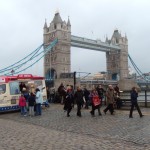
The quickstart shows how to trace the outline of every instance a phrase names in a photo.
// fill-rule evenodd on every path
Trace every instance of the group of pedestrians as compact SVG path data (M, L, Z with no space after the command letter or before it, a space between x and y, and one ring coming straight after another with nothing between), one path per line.
M106 92L100 84L98 87L94 88L91 91L87 90L84 86L83 90L80 86L78 86L76 91L74 91L73 86L68 85L66 89L63 84L61 84L58 89L58 90L60 97L61 103L64 104L64 111L67 112L67 117L70 117L70 113L75 104L77 105L77 116L80 117L82 116L81 111L82 108L89 109L89 106L91 106L91 110L90 112L92 117L96 116L95 115L95 110L98 110L98 115L100 116L102 115L101 110L100 111L103 102L106 106L106 107L103 111L106 116L107 111L109 111L111 115L114 115L114 110L115 108L120 109L121 105L119 97L120 97L120 91L118 86L114 87L111 85L109 85ZM25 116L29 115L30 116L38 115L42 115L42 108L41 106L43 102L42 94L39 89L40 88L36 88L35 92L31 91L32 92L28 92L26 86L22 83L20 86L21 95L19 99L19 105L21 109L21 115ZM137 89L133 86L131 93L131 107L130 109L129 118L133 118L133 113L134 107L136 107L141 118L143 115L138 105L137 99L138 95ZM106 102L105 104L103 100L105 96Z
M82 116L81 111L81 110L84 106L85 109L89 109L90 104L92 107L92 108L91 112L90 112L92 116L95 116L95 109L99 109L98 110L99 115L102 115L100 109L101 103L101 99L95 87L91 92L89 91L85 88L83 89L79 86L78 86L76 91L74 93L74 90L72 86L67 86L66 90L62 83L59 87L59 90L61 86L62 89L60 90L61 92L63 94L59 95L61 96L61 103L65 104L64 105L64 111L68 112L67 113L67 117L70 117L70 113L75 103L77 106L77 116L80 117Z
M20 88L21 94L21 96L19 98L19 104L21 112L22 117L23 116L27 116L27 115L31 116L35 116L42 115L42 110L41 105L43 102L42 94L41 93L39 89L40 88L36 88L35 92L28 92L27 88L25 86L25 84L23 88Z
M74 92L73 88L71 86L67 86L66 90L65 87L61 84L62 88L63 86L62 102L64 105L64 111L68 112L67 113L67 117L70 117L70 113L75 103L77 106L77 113L76 115L80 117L82 116L81 111L82 108L89 109L89 106L91 106L91 110L90 112L93 117L95 116L95 110L98 110L98 115L101 116L102 114L100 108L101 110L102 103L105 96L106 102L105 104L106 106L103 111L106 116L107 111L109 111L111 115L114 115L114 109L120 109L121 105L121 102L119 102L120 91L118 86L114 87L111 85L109 85L106 91L103 89L101 85L100 85L96 88L94 88L90 91L89 91L85 88L81 89L81 87L77 87L77 90ZM136 107L141 118L144 115L142 114L137 101L138 93L135 87L133 87L131 93L131 107L130 109L129 118L133 118L133 113L134 107Z

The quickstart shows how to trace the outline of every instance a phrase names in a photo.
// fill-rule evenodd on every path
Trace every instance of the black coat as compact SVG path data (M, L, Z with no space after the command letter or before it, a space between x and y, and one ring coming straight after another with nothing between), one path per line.
M35 96L30 95L28 99L28 105L30 106L34 106L35 104Z
M71 109L73 104L74 104L74 97L72 92L70 91L71 92L67 92L65 103L65 109Z
M138 93L134 90L132 90L131 93L131 103L137 103L137 101Z
M78 91L76 91L74 97L76 101L77 104L82 105L83 105L84 101L83 98L84 94L82 90Z

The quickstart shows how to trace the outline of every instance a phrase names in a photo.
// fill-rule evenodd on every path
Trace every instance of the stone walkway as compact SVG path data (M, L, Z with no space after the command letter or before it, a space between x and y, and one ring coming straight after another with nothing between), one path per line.
M129 111L117 110L116 111L115 115L110 115L109 112L105 115L99 116L97 112L95 117L90 116L89 110L82 109L82 118L76 116L76 106L70 114L70 117L66 117L66 112L63 111L63 106L59 104L52 104L49 109L44 109L42 116L32 117L22 117L19 112L11 113L0 114L0 150L150 150L150 108L141 108L142 111L145 116L142 118L139 117L136 110L132 113L134 118L128 118Z

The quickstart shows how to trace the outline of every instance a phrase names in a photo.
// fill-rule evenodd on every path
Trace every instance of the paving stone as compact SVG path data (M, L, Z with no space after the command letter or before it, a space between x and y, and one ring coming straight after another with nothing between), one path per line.
M150 137L150 109L142 108L142 111L145 116L141 119L136 111L134 111L133 116L135 118L129 118L129 111L117 110L116 111L115 115L110 115L109 112L106 115L98 116L97 111L95 117L91 117L89 110L82 109L82 118L76 116L76 106L70 114L70 117L66 117L66 112L63 111L63 106L58 104L53 104L49 109L43 110L42 116L32 117L21 117L19 112L11 113L0 114L0 144L1 150L50 150L110 150L114 149L115 150L150 150L150 143L149 145ZM105 108L101 108L102 111Z

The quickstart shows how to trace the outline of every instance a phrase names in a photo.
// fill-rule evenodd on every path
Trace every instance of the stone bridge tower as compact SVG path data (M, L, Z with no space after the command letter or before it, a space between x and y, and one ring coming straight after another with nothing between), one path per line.
M122 49L117 51L111 50L109 51L111 52L106 52L107 71L108 73L107 79L110 80L121 80L127 78L129 73L128 68L128 41L126 36L124 37L122 37L120 33L119 34L118 30L114 30L114 32L112 36L111 40L106 39L106 42L109 42L109 44L116 44Z
M71 26L69 18L68 19L67 23L61 19L59 12L56 12L54 17L52 21L48 27L46 21L43 29L43 40L45 49L56 37L58 40L58 42L56 46L49 52L45 55L44 60L44 72L45 78L50 80L49 82L59 79L61 73L67 73L71 71L71 60L70 56L71 42Z

